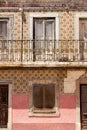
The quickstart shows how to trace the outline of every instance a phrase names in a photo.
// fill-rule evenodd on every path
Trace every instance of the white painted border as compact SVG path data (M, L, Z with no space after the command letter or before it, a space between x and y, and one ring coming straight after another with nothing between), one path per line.
M14 39L14 22L15 22L15 18L14 17L15 17L15 13L10 13L8 16L7 13L2 13L2 12L0 12L0 18L9 19L8 21L12 18L13 21L13 27L12 30L13 30L13 34L11 38ZM10 38L9 40L11 40ZM9 32L6 32L9 33ZM8 31L8 30L7 30Z
M49 18L54 17L55 19L55 40L59 40L59 13L57 12L33 12L31 13L30 11L29 16L29 37L32 41L33 39L33 18L37 18L38 17L42 18L45 17Z
M87 13L85 12L76 12L74 16L74 38L75 40L79 40L79 19L82 18L87 18Z
M8 121L7 128L0 128L0 130L12 130L12 90L13 84L12 80L0 80L0 85L3 84L7 84L8 86L9 91L8 94L9 98L8 96Z
M49 79L51 80L47 79L32 79L34 80L30 80L29 83L29 116L37 116L35 117L40 116L45 116L43 117L50 116L48 117L55 116L59 116L60 112L59 114L59 101L58 103L59 97L59 89L58 85L59 87L58 80L54 79ZM38 113L34 113L33 108L33 97L32 99L33 95L32 97L33 91L33 84L54 84L55 86L55 107L54 107L56 111L54 112L56 113L48 113L50 114L44 113L45 114Z

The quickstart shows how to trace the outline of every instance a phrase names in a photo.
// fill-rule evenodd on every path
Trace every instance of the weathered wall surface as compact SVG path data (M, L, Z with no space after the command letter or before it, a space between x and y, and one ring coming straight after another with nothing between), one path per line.
M62 12L54 12L59 14L59 25L58 25L60 30L59 31L59 39L64 40L73 40L74 38L74 14L76 14L72 11L71 11L68 13L64 11ZM1 18L8 18L13 17L14 20L13 27L12 27L14 31L13 32L13 39L16 40L21 40L22 34L22 24L21 13L20 11L16 12L10 12L8 11L7 13L1 12L0 15ZM25 20L23 23L23 39L25 40L30 39L30 32L31 34L30 25L30 21L29 12L24 12L24 16ZM43 11L42 13L47 13ZM35 13L38 14L38 13L39 12Z
M85 73L85 70L70 70L68 71L67 72L67 78L64 79L64 93L69 93L67 94L71 93L75 93L76 91L76 82L79 78L81 76Z
M36 130L75 130L76 128L76 86L77 88L76 83L77 79L78 79L85 74L86 70L87 69L70 69L64 68L66 69L60 68L30 68L32 69L28 68L23 69L23 68L14 69L10 68L11 69L0 69L0 80L12 80L13 84L12 89L12 114L13 130L29 130L27 129ZM60 113L58 117L37 117L29 117L29 101L30 103L29 94L29 81L33 79L40 80L40 79L49 80L56 79L58 83L59 92L59 97L58 101L59 107L59 113ZM22 26L23 26L23 37L25 40L31 38L29 37L31 30L30 31L29 15L29 11L24 12L25 22L24 20L23 25L22 25L22 19L20 10L13 12L6 11L8 12L0 12L0 17L3 18L8 18L12 17L14 20L13 28L14 30L13 35L13 39L16 40L21 40L22 34ZM65 40L69 40L74 39L74 19L75 15L78 11L77 12L73 11L67 11L63 10L65 11L54 11L59 14L59 39ZM21 0L21 2L49 2L52 0L29 0L31 1L25 0ZM20 2L20 0L14 0L16 1L12 3L19 2ZM60 0L53 0L58 2ZM44 14L47 11L43 11ZM10 1L11 0L7 0L7 2ZM62 2L65 0L61 0ZM37 13L38 15L38 10Z
M75 130L76 128L76 124L75 126L76 120L76 95L75 91L76 87L76 83L75 85L77 79L85 74L86 70L66 69L51 69L53 68L45 69L46 68L42 69L38 68L36 69L32 68L34 69L6 69L0 70L0 79L7 80L9 79L13 81L12 96L12 114L13 130L20 130L18 129L26 130L28 129L35 130L33 129L40 130L42 126L43 130L48 130L49 127L49 130L56 130L56 129L60 130L61 127L61 130L65 129L66 130ZM43 80L48 79L50 80L55 79L60 83L58 83L59 91L59 97L58 102L59 106L59 116L57 117L38 117L38 119L37 121L37 117L29 117L29 101L30 103L29 94L29 80L33 80L34 79L45 79Z
M68 12L61 12L60 15L59 20L60 18L60 39L65 40L72 40L74 35L74 12L70 11L71 12L66 13Z
M16 69L12 70L13 69L9 70L0 70L0 79L9 79L13 81L14 83L13 90L13 94L19 93L18 94L24 93L27 94L29 93L29 80L34 79L38 79L36 80L41 79L47 79L49 80L54 79L59 80L59 84L60 92L63 93L64 86L64 82L62 81L64 81L64 77L68 76L67 75L67 74L66 70L62 70L50 69L41 69L43 70L39 69L30 69L32 70L28 69Z
M61 130L59 129L64 130L75 130L76 128L75 121L76 123L76 113L75 115L76 109L75 111L76 107L76 99L75 95L60 95L59 103L59 107L60 115L57 117L29 117L29 108L28 103L29 105L29 99L28 95L22 95L24 94L20 95L22 94L19 95L17 94L13 96L13 107L12 105L13 111L13 130L20 130L18 129L25 130L29 130L27 129L36 130Z
M23 31L23 39L25 40L30 39L30 32L31 34L30 25L30 15L28 14L31 14L27 11L28 12L24 12L24 17L25 21L23 21L23 25L22 25L22 21L21 12L19 11L15 12L11 12L7 11L8 12L0 12L0 18L8 18L12 17L14 21L13 25L12 29L13 27L13 39L16 40L21 40L22 36L22 31ZM56 11L54 12L59 15L59 33L58 31L59 35L59 39L62 40L74 40L74 36L75 28L74 29L75 21L74 22L75 15L79 12L70 11L68 12L64 11L60 12ZM43 14L47 12L42 11ZM36 14L37 16L38 12L38 10ZM23 30L22 30L22 26L23 26Z
M4 0L8 2L14 2L12 3L19 2L86 2L86 0L82 0L84 1L80 0L53 0L55 1L51 0L14 0L16 1L12 0ZM2 0L0 0L0 2L5 2Z

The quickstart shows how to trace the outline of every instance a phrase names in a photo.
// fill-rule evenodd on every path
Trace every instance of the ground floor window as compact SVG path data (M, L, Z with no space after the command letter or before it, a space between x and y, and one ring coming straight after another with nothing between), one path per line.
M55 106L55 84L34 84L33 87L33 98L34 112L44 112L42 113L47 112L55 112L54 108Z
M29 81L29 115L32 116L54 116L59 115L58 106L58 94L59 92L58 87L59 89L58 84L58 83L56 79L54 80L55 79L51 80L53 79L47 80L49 79L45 80L44 79L42 80L37 80L39 79L35 80Z

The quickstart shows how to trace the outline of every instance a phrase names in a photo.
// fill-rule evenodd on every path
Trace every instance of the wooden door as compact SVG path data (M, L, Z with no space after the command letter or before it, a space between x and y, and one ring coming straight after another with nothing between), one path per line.
M80 60L87 60L87 54L86 56L87 50L87 19L80 19L79 26L79 32L80 46L79 50L80 48Z
M8 118L8 85L0 85L0 128L7 128Z
M87 83L85 86L84 84L80 86L80 91L81 97L80 95L81 98L80 99L81 113L81 122L82 130L87 129Z

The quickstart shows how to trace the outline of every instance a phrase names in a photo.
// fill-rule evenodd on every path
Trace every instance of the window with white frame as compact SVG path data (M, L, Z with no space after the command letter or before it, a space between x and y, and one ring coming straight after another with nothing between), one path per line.
M9 18L5 17L0 17L0 48L6 49L8 46L7 42L5 41L8 40L12 40L13 38L13 17L7 17Z
M8 19L0 19L0 37L4 39L8 38L7 37L7 29Z
M55 19L53 18L34 18L34 27L33 25L34 32L34 36L33 34L34 39L39 40L54 40L54 32L55 28L54 30Z
M55 19L53 18L34 18L33 21L34 22L33 29L33 38L35 41L33 44L33 49L35 50L34 53L35 51L34 55L35 53L34 57L36 60L39 59L43 59L45 58L46 60L46 56L48 59L48 57L52 57L53 53L52 54L52 49L54 49L55 44L54 46L55 33L55 29L54 27L55 23Z
M57 40L59 40L59 14L56 12L37 12L33 13L29 13L29 26L30 34L29 32L30 36L28 37L33 40L33 44L31 46L33 50L33 56L32 54L33 61L50 61L54 60L55 55L54 50L56 48L58 48L58 42L54 42Z
M33 36L34 20L34 19L39 20L40 20L41 25L40 23L41 26L42 24L46 23L46 27L49 27L50 28L50 25L53 29L54 27L55 32L55 40L59 40L59 13L57 12L44 12L46 13L42 12L33 12L35 13L31 12L33 13L29 13L29 38L33 40L34 37ZM53 34L50 32L47 34L51 33L53 36L54 34ZM47 37L48 39L48 34ZM41 29L40 27L39 29ZM45 21L47 22L44 22ZM49 23L49 26L48 25Z
M32 116L57 116L59 115L58 106L58 95L59 91L58 88L58 84L56 80L38 80L40 79L36 80L29 81L29 93L30 91L29 96L29 115Z

